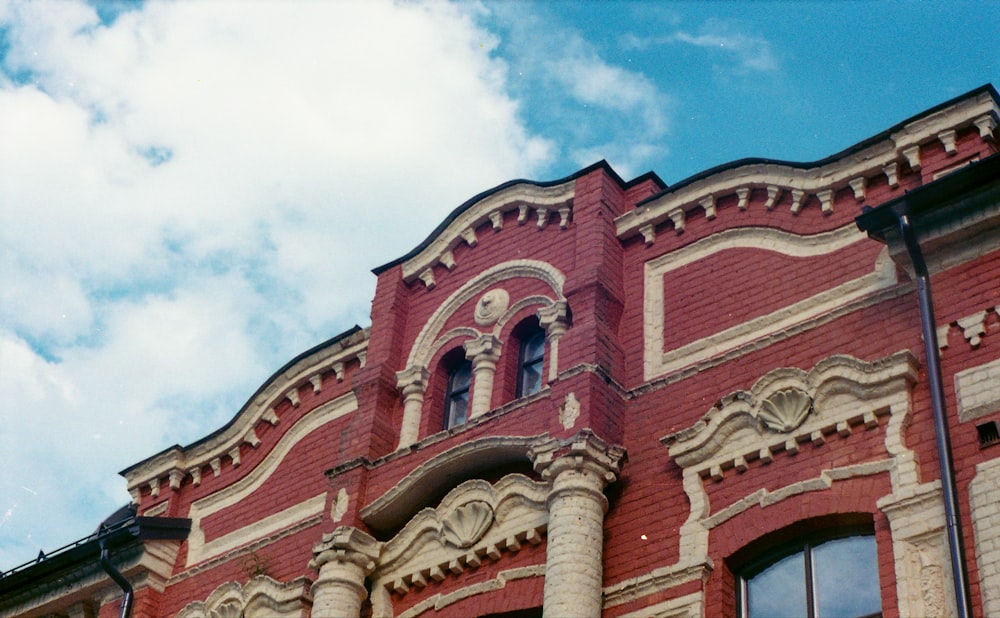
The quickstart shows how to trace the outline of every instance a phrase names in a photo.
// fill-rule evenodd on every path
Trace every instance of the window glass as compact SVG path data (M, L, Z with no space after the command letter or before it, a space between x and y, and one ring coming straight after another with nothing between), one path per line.
M804 552L800 552L783 558L755 576L747 580L746 589L748 616L763 616L777 618L794 618L806 616L807 612L806 586L804 576Z
M857 535L805 542L788 556L788 549L777 558L745 573L739 579L740 583L742 615L746 618L767 617L856 618L882 615L875 537L871 535Z
M812 552L818 616L866 616L879 613L881 609L880 590L878 582L877 553L873 536L859 536L833 540L816 546Z
M471 381L471 362L467 360L454 367L449 374L448 386L446 395L445 428L450 428L465 423L467 419Z
M517 393L518 397L526 396L538 392L542 386L542 374L544 361L545 331L537 330L521 342Z

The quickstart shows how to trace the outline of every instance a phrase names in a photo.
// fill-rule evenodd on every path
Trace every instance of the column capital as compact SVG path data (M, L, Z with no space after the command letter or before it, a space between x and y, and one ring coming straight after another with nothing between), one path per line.
M561 336L568 328L568 303L564 300L558 300L548 306L540 308L537 312L540 326L544 329L548 337Z
M567 470L593 473L601 479L603 486L615 481L626 458L626 450L623 446L609 444L597 436L589 429L583 429L572 437L565 439L551 439L531 448L529 452L535 471L541 474L542 478L550 480Z
M349 563L360 567L364 572L366 576L374 570L378 558L381 552L381 543L366 533L356 528L343 526L336 529L331 533L324 534L321 541L312 548L314 557L309 564L310 568L318 571L329 563Z
M485 363L495 363L499 358L502 345L501 340L492 334L488 333L484 333L478 337L465 342L463 346L466 352L466 357L470 359L473 363L474 368L478 365Z
M404 395L417 394L423 394L426 390L430 376L430 372L424 367L418 365L414 365L396 373L397 385Z

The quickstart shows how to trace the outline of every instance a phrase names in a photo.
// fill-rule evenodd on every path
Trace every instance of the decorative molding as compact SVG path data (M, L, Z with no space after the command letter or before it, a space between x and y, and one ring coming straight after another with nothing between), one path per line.
M917 378L917 360L906 350L870 363L839 354L825 359L808 372L795 368L779 368L766 373L747 391L736 391L726 396L693 426L665 436L661 441L683 472L683 484L691 506L688 520L680 527L682 559L700 562L708 559L708 535L712 528L753 507L765 508L795 495L829 489L834 481L860 476L888 473L894 493L908 491L920 483L916 454L904 444L904 429L910 418L910 391ZM836 434L847 440L855 430L872 431L883 428L885 448L890 458L819 471L819 476L772 490L760 489L730 504L720 505L713 512L705 482L723 482L728 469L751 475L749 461L762 465L775 465L774 453L796 454L800 442L810 441L817 446L824 444L827 436ZM800 390L813 400L812 410L791 433L777 433L767 427L760 417L763 408L775 395L790 389Z
M703 593L697 592L665 601L639 610L620 615L620 618L702 618L705 614L705 601Z
M469 441L453 447L431 458L410 471L391 488L360 510L360 518L370 527L377 530L397 528L410 519L414 513L425 506L428 495L455 478L459 478L482 470L519 462L527 464L530 460L528 452L533 445L542 443L548 438L547 433L535 436L491 436Z
M783 192L793 192L793 212L797 212L809 196L816 196L824 203L821 193L828 191L834 193L850 186L858 202L864 199L864 179L884 174L893 188L898 186L899 160L910 160L916 147L937 140L949 147L951 137L957 129L976 125L982 140L992 141L999 109L989 93L983 92L907 123L881 140L836 159L811 167L795 166L779 162L758 162L729 167L666 191L632 211L619 216L616 220L617 236L623 240L641 234L649 244L655 236L655 227L670 220L678 234L685 229L685 214L697 210L705 210L703 202L710 198L715 203L734 194L742 201L741 192L753 189L767 189L767 197L764 208L772 210Z
M201 524L202 519L237 504L258 489L277 469L289 452L302 440L315 430L332 421L356 410L358 402L352 393L322 405L306 414L285 433L257 466L244 477L219 491L193 502L189 508L188 517L193 521L188 539L189 543L186 565L190 566L224 552L229 544L212 545L215 541L207 542ZM254 527L252 536L243 542L269 534L271 530L258 532ZM325 500L318 506L321 512L325 505ZM290 509L299 508L293 505Z
M603 591L605 609L634 601L653 594L664 592L670 589L689 582L708 579L707 578L715 568L710 558L700 563L688 561L682 556L682 560L676 564L651 570L645 574L605 587Z
M398 618L415 618L430 610L439 611L467 598L481 594L504 589L507 582L530 578L545 577L545 565L534 565L501 571L492 579L467 586L446 594L436 594L399 614ZM391 611L386 614L387 592L383 591L383 595L376 596L373 592L373 618L388 618L392 616ZM376 598L384 600L376 602Z
M313 388L312 378L337 364L356 359L362 362L368 341L368 329L363 329L300 360L265 384L253 399L245 405L230 424L218 434L186 447L176 446L132 466L121 473L127 479L127 488L137 504L141 493L134 490L144 486L155 487L154 497L158 495L160 482L180 473L182 479L196 469L211 467L215 476L221 474L223 457L228 456L233 466L239 465L239 446L247 443L255 448L260 444L253 430L260 421L275 425L279 422L275 409L285 399L295 405L298 399L297 389L307 383Z
M852 224L827 232L810 236L801 236L771 228L734 228L709 236L683 248L647 262L644 275L644 376L647 381L718 356L730 356L742 346L781 331L793 329L858 302L897 285L896 267L885 251L879 255L870 273L764 315L671 350L664 351L665 312L664 279L670 272L723 251L731 249L758 248L769 250L791 257L809 257L829 254L864 240L865 236Z
M991 362L964 370L956 373L954 378L959 420L966 422L992 414L1000 412L1000 359Z
M473 248L476 244L475 230L485 224L489 224L496 233L502 229L502 218L506 212L519 211L518 221L520 225L526 221L529 207L539 213L539 228L544 227L548 214L548 207L554 207L559 210L561 218L560 229L566 229L575 190L575 181L544 187L527 183L517 183L469 205L449 222L424 249L402 263L401 269L403 280L409 283L420 277L429 289L433 284L432 267L441 262L444 255L463 243Z
M510 296L508 292L501 288L497 288L488 291L481 297L476 306L474 314L474 319L477 324L481 326L489 326L495 324L507 309L510 302Z
M793 387L772 393L768 398L762 401L758 417L766 428L783 433L789 433L800 425L812 409L812 398L802 390Z
M963 330L963 335L973 349L977 348L981 341L982 336L985 335L985 321L987 312L984 310L957 320L957 325Z
M241 618L245 616L267 616L277 618L306 618L309 614L310 600L307 592L310 582L307 578L301 577L285 583L279 582L265 575L258 575L244 585L237 582L228 582L215 589L204 602L196 601L189 603L177 614L177 618Z
M424 588L430 580L440 581L481 565L484 559L500 561L504 552L518 552L524 543L540 544L548 522L546 502L550 489L550 484L536 482L520 474L509 474L493 484L479 479L465 481L450 491L436 508L425 508L416 513L396 536L383 544L380 557L371 577L374 590L379 588L403 596L413 587Z
M559 410L559 420L564 429L571 429L580 415L580 403L573 392L569 392Z

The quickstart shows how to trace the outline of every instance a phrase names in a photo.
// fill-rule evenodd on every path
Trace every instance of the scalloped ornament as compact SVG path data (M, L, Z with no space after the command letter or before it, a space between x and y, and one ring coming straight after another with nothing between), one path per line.
M812 399L808 394L798 388L788 388L774 393L762 402L758 417L765 427L774 431L782 433L788 433L803 423L812 409Z
M459 507L447 515L442 522L442 536L447 543L458 548L468 548L480 539L490 527L493 521L493 511L488 503L481 501L473 501Z

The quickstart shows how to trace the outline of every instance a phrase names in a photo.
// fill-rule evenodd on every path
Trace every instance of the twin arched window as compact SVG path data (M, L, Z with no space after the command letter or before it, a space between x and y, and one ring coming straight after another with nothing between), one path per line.
M518 344L515 398L524 397L539 392L544 384L543 375L546 339L546 333L535 320L513 331L513 339ZM449 368L444 401L444 430L463 424L469 420L470 410L470 393L472 386L472 363L468 358L454 361Z

